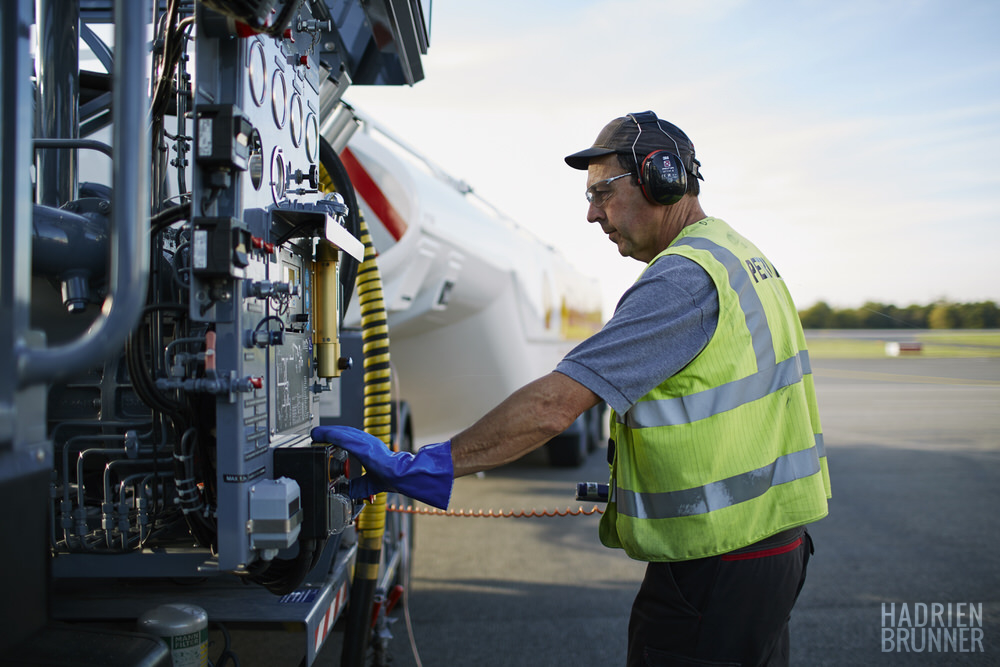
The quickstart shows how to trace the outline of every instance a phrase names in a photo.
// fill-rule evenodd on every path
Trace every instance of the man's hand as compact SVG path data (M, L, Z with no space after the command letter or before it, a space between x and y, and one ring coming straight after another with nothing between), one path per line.
M353 499L366 498L383 491L394 491L441 509L446 509L449 503L454 476L450 441L422 447L416 454L390 451L381 440L360 430L345 426L321 426L313 429L311 433L313 441L334 444L341 447L361 460L366 469L366 475L351 481L349 493Z

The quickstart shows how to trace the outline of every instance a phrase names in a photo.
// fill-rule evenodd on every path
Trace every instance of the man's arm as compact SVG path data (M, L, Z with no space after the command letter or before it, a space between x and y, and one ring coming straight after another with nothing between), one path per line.
M580 383L559 372L552 372L516 391L477 422L451 440L454 476L457 477L489 469L515 460L539 447L568 428L578 416L601 401L599 397Z

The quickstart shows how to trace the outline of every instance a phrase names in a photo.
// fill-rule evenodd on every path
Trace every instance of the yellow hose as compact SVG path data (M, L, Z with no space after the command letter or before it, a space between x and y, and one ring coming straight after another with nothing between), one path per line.
M362 323L364 406L363 428L366 432L378 438L391 450L392 405L388 326L381 277L368 227L363 216L359 214L361 238L365 248L364 257L359 269L356 281ZM380 551L385 528L386 510L386 493L378 493L373 501L365 507L357 521L359 548ZM377 579L378 563L358 563L362 569L355 575L368 579Z
M391 450L392 404L388 325L380 272L376 260L376 254L366 221L358 210L361 239L364 246L364 255L356 279L362 327L363 371L363 430L378 438ZM361 667L365 660L368 644L373 603L376 591L386 519L386 492L376 494L373 501L367 504L357 519L358 548L347 616L341 664L347 667ZM325 166L320 164L321 190L332 193L337 188Z

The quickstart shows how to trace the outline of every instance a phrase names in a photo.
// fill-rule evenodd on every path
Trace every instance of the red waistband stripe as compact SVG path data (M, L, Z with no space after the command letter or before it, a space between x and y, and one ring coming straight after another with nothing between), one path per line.
M789 544L772 548L744 553L726 554L721 556L721 560L726 561L734 561L755 559L783 554L792 551L802 544L802 538L799 538Z

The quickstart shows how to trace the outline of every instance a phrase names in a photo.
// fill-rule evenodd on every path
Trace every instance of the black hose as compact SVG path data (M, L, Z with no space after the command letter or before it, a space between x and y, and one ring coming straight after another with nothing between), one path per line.
M286 559L274 558L263 573L252 578L253 581L262 585L273 594L281 596L293 592L302 584L312 567L317 546L315 540L299 540L299 553L294 558Z
M151 231L151 235L156 235L168 226L181 220L189 219L191 215L191 203L187 202L164 209L150 218Z
M320 164L329 178L334 190L342 196L348 208L348 212L345 218L346 228L354 237L360 239L361 235L360 214L356 193L343 162L326 139L320 136ZM340 275L341 287L343 295L342 305L342 313L347 311L353 292L360 262L344 253Z
M285 4L273 25L266 29L266 33L274 37L280 37L289 23L297 12L303 0L285 0Z

